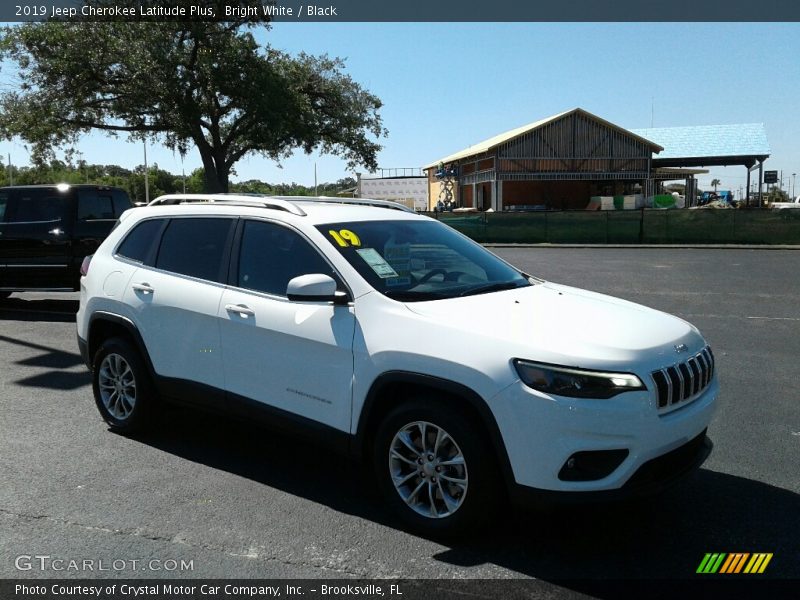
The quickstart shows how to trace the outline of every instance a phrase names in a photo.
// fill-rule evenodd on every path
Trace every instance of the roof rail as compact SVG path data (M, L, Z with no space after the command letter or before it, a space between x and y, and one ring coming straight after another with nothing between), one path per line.
M272 196L272 198L289 201L304 202L314 202L334 204L356 205L378 207L415 213L416 211L400 203L386 200L371 199L363 198L342 198L338 197L314 196L310 197L300 196Z
M393 201L359 198L319 197L297 196L270 196L259 194L249 194L217 193L219 194L170 194L161 196L150 202L149 206L185 204L223 203L231 205L261 207L282 210L298 216L306 216L307 213L297 205L301 202L308 202L379 207L413 213L414 210L402 204Z
M148 206L187 204L203 204L216 203L237 206L245 206L260 207L281 210L300 216L306 216L305 212L293 203L284 199L258 195L220 194L169 194L161 196L150 202Z

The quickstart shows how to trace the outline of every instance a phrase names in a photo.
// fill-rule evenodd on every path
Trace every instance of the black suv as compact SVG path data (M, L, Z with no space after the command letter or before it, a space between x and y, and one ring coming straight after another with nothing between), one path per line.
M85 184L77 185L52 185L0 187L0 300L15 291L79 291L80 269L83 258L93 253L111 231L120 215L132 205L126 192L118 188Z

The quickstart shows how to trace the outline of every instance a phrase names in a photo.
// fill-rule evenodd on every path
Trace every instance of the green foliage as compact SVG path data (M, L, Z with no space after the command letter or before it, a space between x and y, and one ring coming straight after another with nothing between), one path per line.
M381 101L343 73L343 61L326 56L290 55L270 47L259 47L249 29L258 24L244 19L234 22L61 22L25 23L4 28L0 40L0 57L19 66L20 86L0 94L0 134L8 138L19 136L32 145L34 161L41 166L53 160L55 148L69 147L90 130L154 139L184 155L193 144L202 156L205 192L227 191L234 164L245 155L258 154L279 162L297 149L330 153L343 157L351 168L361 163L370 170L376 168L377 139L386 134L378 113ZM114 5L129 3L119 0Z
M788 193L778 187L772 186L766 196L766 200L769 205L775 202L788 202L790 199Z
M134 202L144 202L146 197L145 191L144 168L141 164L132 170L115 165L94 165L81 161L75 165L59 160L53 160L48 163L22 167L12 167L14 185L25 185L61 183L89 183L120 187L127 191ZM256 179L243 182L230 184L230 191L240 193L258 193L270 195L309 196L314 194L314 188L295 183L287 184L270 184ZM183 193L184 178L161 169L156 165L151 165L148 170L149 196L151 200L163 194ZM348 177L333 183L323 183L318 186L318 194L333 196L356 185L355 179ZM203 193L204 169L200 168L185 176L186 193ZM0 164L0 176L3 186L10 183L8 167Z

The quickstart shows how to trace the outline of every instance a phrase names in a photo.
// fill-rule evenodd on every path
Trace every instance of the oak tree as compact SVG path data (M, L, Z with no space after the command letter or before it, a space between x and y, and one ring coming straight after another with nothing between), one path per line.
M379 112L381 101L346 74L341 60L327 56L293 55L257 43L252 31L266 24L244 19L227 22L172 21L152 22L58 22L26 23L5 28L0 36L0 55L18 66L19 83L0 92L0 134L8 138L19 136L32 146L34 160L51 160L56 148L68 148L89 130L155 139L183 155L194 145L202 158L207 192L228 191L232 166L245 155L258 154L278 162L298 149L310 153L315 150L344 157L351 169L360 164L373 171L380 146L377 140L386 134Z

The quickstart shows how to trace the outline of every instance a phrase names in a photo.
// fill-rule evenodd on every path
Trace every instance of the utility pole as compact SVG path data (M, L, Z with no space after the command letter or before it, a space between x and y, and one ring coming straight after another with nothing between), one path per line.
M314 195L316 196L318 195L317 182L317 166L315 161L314 166Z
M9 185L13 187L13 169L10 156L10 153L8 153L8 163L9 181Z
M144 154L144 167L145 189L145 200L146 204L149 204L149 186L148 169L146 147L146 140L143 140Z

